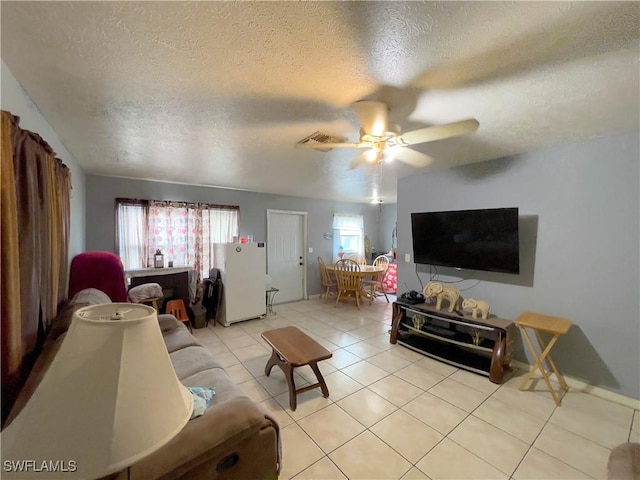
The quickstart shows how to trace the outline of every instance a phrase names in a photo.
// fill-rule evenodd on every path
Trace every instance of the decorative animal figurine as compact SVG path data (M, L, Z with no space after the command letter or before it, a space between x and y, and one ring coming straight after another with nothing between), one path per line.
M424 297L436 297L436 309L441 310L443 298L449 302L448 312L453 312L457 307L457 305L460 294L459 290L455 286L446 285L436 282L429 282L423 291Z
M462 301L462 309L467 310L471 310L471 314L473 318L478 318L478 312L480 312L483 320L487 320L490 308L490 306L488 302L480 300L476 300L472 298L468 298Z

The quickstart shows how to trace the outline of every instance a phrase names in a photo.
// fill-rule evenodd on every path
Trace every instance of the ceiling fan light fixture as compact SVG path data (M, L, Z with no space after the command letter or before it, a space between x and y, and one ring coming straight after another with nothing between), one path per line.
M378 162L382 153L383 152L379 149L374 147L369 150L365 153L366 160L371 163L373 163Z

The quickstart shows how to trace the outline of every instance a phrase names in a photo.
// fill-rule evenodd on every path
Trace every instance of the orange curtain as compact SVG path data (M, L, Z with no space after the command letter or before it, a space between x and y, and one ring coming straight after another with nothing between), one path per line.
M68 252L71 178L69 170L55 155L52 149L38 134L18 128L19 118L2 110L2 174L1 185L2 265L1 269L2 293L1 343L2 379L2 418L3 422L14 399L30 368L32 354L38 350L44 334L57 314L58 306L66 295L68 272Z
M2 376L2 404L3 422L6 414L5 392L12 392L18 383L22 358L21 331L20 278L17 203L13 162L14 140L13 135L16 128L17 119L3 110L1 118L1 194L0 198L1 250L1 286L0 291L1 321L0 325Z

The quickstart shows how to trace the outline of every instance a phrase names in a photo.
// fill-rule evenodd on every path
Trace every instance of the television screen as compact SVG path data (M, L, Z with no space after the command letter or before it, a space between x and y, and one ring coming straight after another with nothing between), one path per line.
M519 270L518 208L499 208L493 209L411 213L414 263L478 270L517 274Z

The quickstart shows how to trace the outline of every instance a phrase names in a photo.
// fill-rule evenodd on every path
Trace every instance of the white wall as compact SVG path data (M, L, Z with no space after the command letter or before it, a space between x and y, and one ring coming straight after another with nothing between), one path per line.
M2 110L6 110L20 118L19 126L23 129L32 131L40 135L53 149L57 155L70 170L72 177L72 188L70 204L70 227L69 260L85 250L85 175L74 156L68 151L52 128L42 115L2 60L1 69L1 97L0 106Z
M520 207L521 275L509 275L439 269L445 280L473 277L458 284L463 296L490 301L492 312L501 317L513 319L526 310L570 318L575 324L568 334L560 339L554 350L554 358L566 375L633 398L640 398L640 196L640 134L636 131L499 160L401 179L398 186L399 285L406 283L416 291L420 286L413 263L404 263L404 253L412 253L410 212L500 207ZM418 275L424 284L429 278L429 266L418 266ZM522 348L517 354L524 360Z

